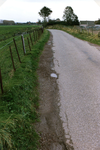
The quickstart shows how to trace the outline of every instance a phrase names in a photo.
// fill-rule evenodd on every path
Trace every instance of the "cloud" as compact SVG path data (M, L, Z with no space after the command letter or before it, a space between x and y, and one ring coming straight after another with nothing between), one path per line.
M20 0L18 1L27 2L37 2L41 3L48 2L61 2L61 0ZM62 2L66 2L66 0L62 0ZM71 1L72 0L70 0L70 1Z
M94 0L99 6L100 6L100 0Z
M0 0L0 7L5 1L7 0Z

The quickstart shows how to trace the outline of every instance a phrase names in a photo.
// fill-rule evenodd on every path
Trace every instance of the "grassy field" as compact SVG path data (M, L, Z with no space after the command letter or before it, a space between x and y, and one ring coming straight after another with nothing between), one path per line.
M4 45L9 42L12 38L13 37L15 37L23 33L24 32L25 33L26 32L30 32L34 29L38 27L39 26L27 25L0 25L0 47Z
M38 95L38 88L37 75L36 71L38 67L39 59L39 57L41 53L46 42L48 41L49 37L49 32L45 29L44 32L36 43L35 39L34 41L34 37L32 33L31 35L32 39L34 45L31 44L31 52L28 45L27 36L29 39L29 34L24 35L25 45L26 49L26 53L25 57L23 51L22 46L21 37L19 36L15 38L21 61L21 64L19 61L15 49L13 42L1 49L0 50L0 65L2 74L3 84L4 93L2 95L0 91L0 149L3 150L7 149L8 150L37 150L37 148L39 137L37 133L35 132L34 127L34 123L39 120L38 119L38 114L36 109L37 109L39 104L38 103L39 96ZM13 26L15 27L0 27L0 28L4 28L2 29L2 34L7 33L4 31L11 33L11 35L7 34L7 41L12 40L13 37L11 37L12 34L11 31L13 31L17 33L17 31L21 32L25 32L27 31L26 27L17 27ZM12 65L11 58L9 48L10 45L11 47L15 65L16 70L15 72ZM32 26L27 29L31 31L34 26ZM35 38L37 38L37 33L35 33ZM4 42L3 39L2 42ZM3 44L0 45L3 46ZM1 30L0 33L1 35Z
M46 28L51 29L55 29L62 30L80 39L90 42L95 44L100 45L100 37L98 37L98 32L100 31L94 31L94 32L93 36L91 31L90 30L88 34L88 31L84 30L80 31L80 29L78 27L74 26L75 27L71 26L65 26L59 25L55 25L53 26L49 26Z
M10 35L10 38L6 39L8 40L3 40L0 44L1 47L0 52L0 66L2 73L3 82L3 86L6 92L6 88L8 87L9 83L9 82L13 76L14 75L14 71L12 63L10 51L9 46L11 46L12 53L14 61L14 65L16 69L17 70L20 66L21 63L19 61L15 46L13 40L13 38L15 38L16 43L17 47L21 62L24 62L24 56L22 44L21 37L21 35L14 37L13 36L12 38L10 33L8 36L9 38ZM11 34L11 31L13 31L17 33L17 31L24 32L29 32L30 30L30 32L35 28L32 26L27 29L26 25L25 27L23 26L17 27L19 26L15 27L17 26L11 27L13 26L5 27L7 26L3 27L2 32L6 34L6 30L5 31L6 27L8 29L7 31L10 31ZM29 38L30 40L29 34L25 34L24 36L24 40L26 49L26 53L30 53L30 50L28 44L27 38ZM34 41L35 43L33 33L31 35L33 43ZM35 40L37 37L37 31L35 34ZM13 30L11 29L14 28ZM30 43L31 45L31 40ZM10 44L7 44L8 43ZM5 45L6 44L8 45Z

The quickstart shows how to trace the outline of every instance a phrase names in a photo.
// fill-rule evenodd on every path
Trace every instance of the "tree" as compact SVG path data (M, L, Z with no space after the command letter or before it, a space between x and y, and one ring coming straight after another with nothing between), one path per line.
M96 22L95 20L95 24L100 24L100 20L99 18Z
M46 17L48 17L52 12L53 11L49 9L51 8L48 8L45 6L40 10L39 15L44 18L44 21L46 21Z
M69 6L67 6L64 11L64 13L63 17L64 21L66 21L68 25L78 25L79 24L78 17L74 14L73 9Z
M38 20L38 24L42 24L41 20L39 18Z

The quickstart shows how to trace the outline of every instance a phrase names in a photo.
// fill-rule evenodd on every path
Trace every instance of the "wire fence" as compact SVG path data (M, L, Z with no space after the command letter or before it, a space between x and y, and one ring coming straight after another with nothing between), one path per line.
M18 36L17 37L12 39L12 40L2 47L0 49L0 80L1 92L3 95L4 91L4 90L9 83L9 79L13 77L15 70L16 72L18 67L19 68L21 63L22 63L25 56L26 55L31 51L31 47L36 43L42 34L43 32L43 28L38 28L36 29L35 29L29 33L23 33L22 35Z

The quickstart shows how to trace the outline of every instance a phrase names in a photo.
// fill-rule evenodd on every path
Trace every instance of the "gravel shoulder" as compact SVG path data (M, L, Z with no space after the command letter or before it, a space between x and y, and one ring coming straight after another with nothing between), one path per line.
M38 111L40 115L40 123L39 121L36 125L36 129L40 136L41 137L40 142L40 147L37 149L40 150L73 150L73 147L66 145L64 133L64 131L62 127L62 123L60 118L59 115L59 109L58 105L59 99L59 91L57 83L57 80L58 76L54 69L53 58L53 54L52 45L53 47L52 39L53 39L52 35L51 35L49 40L47 44L46 44L43 52L40 58L39 67L38 72L37 70L38 76L39 88L39 92L40 102L39 100L40 105ZM53 73L55 73L57 76L57 78L49 76Z

